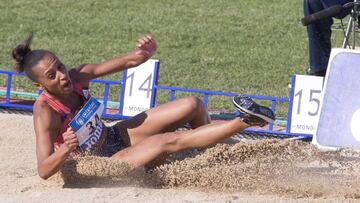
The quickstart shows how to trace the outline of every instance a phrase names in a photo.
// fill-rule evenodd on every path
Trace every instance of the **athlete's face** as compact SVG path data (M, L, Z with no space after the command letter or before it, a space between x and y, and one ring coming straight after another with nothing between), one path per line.
M48 92L54 95L58 95L67 94L71 93L73 90L73 86L71 81L67 70L63 63L54 55L49 53L44 56L39 62L33 70L39 82L39 86Z

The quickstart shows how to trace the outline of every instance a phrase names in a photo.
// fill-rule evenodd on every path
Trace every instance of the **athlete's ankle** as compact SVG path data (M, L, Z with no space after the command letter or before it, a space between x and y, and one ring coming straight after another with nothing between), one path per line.
M239 125L239 130L240 130L253 126L248 124L249 123L244 122L242 118L241 117L237 117L233 120L236 120L238 127Z

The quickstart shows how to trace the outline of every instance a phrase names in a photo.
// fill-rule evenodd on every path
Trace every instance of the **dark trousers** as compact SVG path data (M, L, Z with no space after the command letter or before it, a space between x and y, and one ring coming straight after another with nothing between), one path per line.
M332 18L328 18L317 22L318 23L311 24L307 26L308 39L309 45L309 73L314 74L324 72L326 71L327 66L331 50L331 26L333 22ZM332 6L340 4L342 5L349 2L353 2L353 0L304 0L304 15L306 16L317 12ZM337 18L342 18L346 16L349 12L347 11L340 14Z

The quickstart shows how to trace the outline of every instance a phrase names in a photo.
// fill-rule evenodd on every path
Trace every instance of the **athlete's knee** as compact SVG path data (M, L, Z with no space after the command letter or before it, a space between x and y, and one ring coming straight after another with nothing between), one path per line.
M197 97L193 96L189 96L184 98L184 102L186 103L186 106L192 110L198 110L204 107L204 103Z

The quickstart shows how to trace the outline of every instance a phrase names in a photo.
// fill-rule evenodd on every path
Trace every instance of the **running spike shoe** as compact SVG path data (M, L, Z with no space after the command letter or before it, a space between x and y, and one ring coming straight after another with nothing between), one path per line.
M260 105L253 101L250 97L242 95L238 95L234 97L233 98L233 103L236 108L240 113L239 117L246 123L249 125L254 126L263 126L267 124L268 123L273 123L275 120L275 116L273 112L270 108L263 106Z

